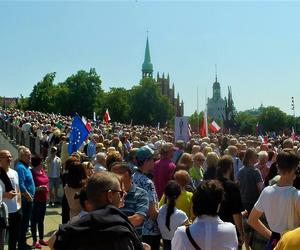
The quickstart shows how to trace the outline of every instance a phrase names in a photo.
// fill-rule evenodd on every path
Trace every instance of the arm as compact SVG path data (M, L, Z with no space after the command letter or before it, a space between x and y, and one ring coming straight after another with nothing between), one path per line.
M259 211L254 207L251 212L248 219L248 224L252 227L260 234L264 237L268 239L271 237L271 231L267 228L265 226L259 219L263 213Z
M153 220L156 220L158 215L159 210L158 208L158 204L155 202L154 202L150 203L150 204L148 212L148 216Z
M21 167L17 167L17 171L19 178L19 185L22 196L24 196L25 197L27 201L32 201L33 199L30 194L27 190L24 182L26 177L26 175L25 170Z
M238 214L233 214L233 216L234 224L235 224L237 229L239 233L239 240L242 245L244 241L244 233L242 219L242 214L240 213L236 213Z

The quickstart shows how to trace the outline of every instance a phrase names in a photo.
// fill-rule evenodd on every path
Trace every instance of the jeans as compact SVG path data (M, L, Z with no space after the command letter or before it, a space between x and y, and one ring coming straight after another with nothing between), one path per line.
M33 202L30 202L25 199L25 197L22 197L22 213L23 215L22 222L20 230L19 239L19 250L27 249L26 239L26 235L30 220L32 212Z
M22 218L22 211L20 208L18 211L13 213L9 213L8 217L9 223L8 232L9 236L8 243L8 250L16 250L16 246L18 241L18 238L20 230Z
M33 242L37 242L37 238L36 229L38 225L39 239L41 240L43 239L44 233L44 220L46 209L46 201L35 201L34 200L33 205L31 220L31 232L32 234Z

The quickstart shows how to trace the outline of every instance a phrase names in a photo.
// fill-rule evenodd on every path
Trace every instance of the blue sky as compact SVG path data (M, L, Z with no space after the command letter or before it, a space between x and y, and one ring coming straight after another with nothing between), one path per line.
M151 57L155 72L170 74L171 82L175 84L175 90L185 102L185 115L189 115L197 109L197 85L199 88L199 110L204 108L205 91L209 98L212 94L212 86L215 76L215 64L217 64L218 77L222 90L222 96L227 95L227 86L231 85L234 100L237 110L249 109L253 107L275 105L291 115L291 96L295 97L296 114L300 116L300 90L299 86L300 74L300 2L280 2L210 1L206 2L200 1L79 1L75 2L69 1L0 1L0 96L28 96L34 86L47 72L57 72L56 82L64 81L67 77L81 69L88 70L93 66L101 77L104 90L110 87L121 87L130 88L141 79L141 66L143 61L147 30L149 30L149 38Z

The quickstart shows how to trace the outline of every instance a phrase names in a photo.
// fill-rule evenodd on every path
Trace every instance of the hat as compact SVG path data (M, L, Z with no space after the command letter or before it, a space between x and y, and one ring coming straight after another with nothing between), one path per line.
M57 147L53 146L51 149L51 151L57 151Z
M161 146L161 147L160 151L163 152L168 152L172 150L175 150L176 152L177 148L171 143L163 143Z
M135 156L137 160L141 162L153 157L154 153L154 151L150 148L148 146L144 146L140 148L137 151Z

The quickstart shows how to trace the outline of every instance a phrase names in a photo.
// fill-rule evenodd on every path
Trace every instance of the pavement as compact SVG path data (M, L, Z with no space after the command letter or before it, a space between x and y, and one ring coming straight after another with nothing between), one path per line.
M58 229L59 224L61 224L61 217L60 212L61 214L61 207L59 206L55 206L57 207L47 207L46 212L46 214L44 222L44 239L47 240L51 237L50 236L54 233L54 231ZM32 245L32 239L30 231L27 235L27 243L31 245ZM49 247L45 246L43 246L42 249L49 249ZM8 247L6 243L4 250L8 250Z

